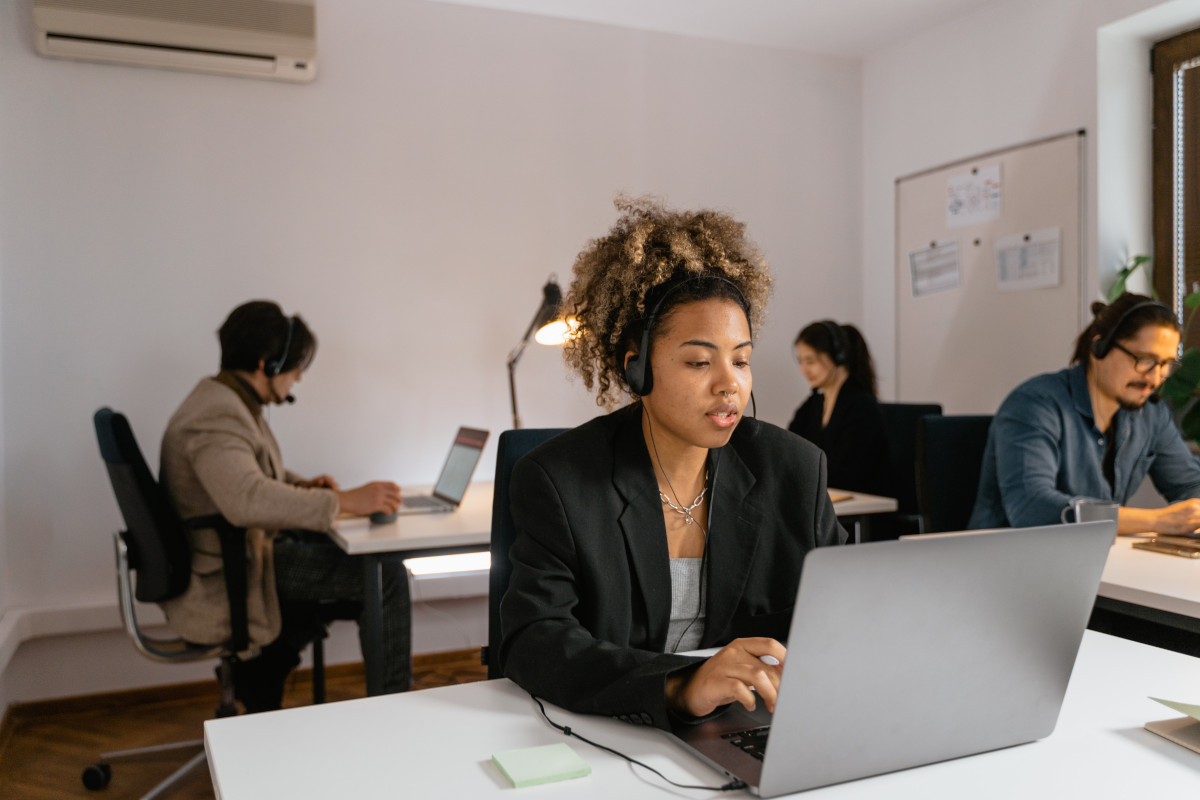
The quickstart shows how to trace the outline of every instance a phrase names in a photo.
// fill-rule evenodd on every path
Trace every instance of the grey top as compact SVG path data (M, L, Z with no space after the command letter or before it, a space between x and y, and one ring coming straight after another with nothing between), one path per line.
M683 652L697 649L701 642L705 626L704 609L704 598L701 593L702 558L671 558L669 562L671 583L671 610L666 644L667 652Z

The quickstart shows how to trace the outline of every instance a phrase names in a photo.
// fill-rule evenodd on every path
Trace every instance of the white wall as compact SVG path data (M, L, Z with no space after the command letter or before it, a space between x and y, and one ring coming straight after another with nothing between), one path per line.
M891 343L895 327L894 182L898 177L981 153L1080 128L1088 130L1087 235L1084 264L1090 279L1086 302L1097 299L1128 254L1148 251L1150 241L1149 158L1143 146L1148 140L1145 93L1149 84L1147 42L1178 28L1181 19L1200 20L1200 4L1193 0L1165 4L1153 13L1160 21L1139 31L1142 40L1131 48L1124 34L1118 34L1102 69L1098 67L1097 30L1157 4L1144 0L1015 0L990 5L871 55L863 62L864 167L864 314L869 319L868 340ZM884 396L894 391L894 351L888 346L876 347ZM1098 128L1098 72L1103 76L1110 124ZM1064 367L1069 356L1071 342L1047 342L1062 351ZM1107 160L1097 164L1097 139Z
M97 457L88 417L105 402L129 412L152 465L161 428L180 397L216 363L214 330L230 307L249 297L270 296L303 313L321 337L320 357L298 392L302 402L272 420L295 469L332 471L348 483L381 476L419 483L435 472L449 433L462 422L503 430L509 420L503 359L526 325L550 271L566 284L573 255L612 221L611 197L619 191L660 193L677 205L715 204L741 215L774 264L778 288L755 362L760 416L784 423L803 391L787 347L800 324L822 315L864 322L888 397L894 375L894 179L921 169L1078 127L1089 129L1087 256L1092 295L1106 284L1126 253L1148 250L1145 45L1200 17L1197 0L1013 0L984 7L857 62L421 2L354 0L320 7L320 78L309 87L39 59L32 54L27 4L0 5L0 619L0 666L16 611L82 620L112 600L108 532L120 523ZM0 701L56 694L77 683L29 688L25 681L50 662L63 670L105 639L113 667L88 690L111 688L139 660L117 635L88 632L28 644L0 680ZM565 381L556 351L531 347L519 367L522 410L527 425L570 425L595 413L580 388ZM437 608L427 616L428 647L440 647Z
M777 290L755 365L759 416L785 424L802 391L789 346L800 324L817 316L856 318L860 311L861 104L858 62L411 0L349 0L319 6L319 78L308 86L42 59L32 53L29 3L0 4L0 405L3 465L0 530L0 610L88 607L113 601L109 532L121 524L95 446L89 416L105 403L127 412L153 468L157 463L157 441L172 410L200 376L216 371L215 330L233 305L267 296L304 315L320 337L319 357L297 390L298 405L272 411L272 422L293 470L328 471L348 485L381 476L412 484L431 480L459 423L504 430L510 421L504 358L525 328L551 271L565 284L575 253L615 219L610 200L620 191L659 193L674 205L725 207L743 219L776 268ZM567 382L556 350L530 347L518 369L523 418L529 426L574 425L597 412L580 386ZM494 450L490 446L478 475L490 476Z

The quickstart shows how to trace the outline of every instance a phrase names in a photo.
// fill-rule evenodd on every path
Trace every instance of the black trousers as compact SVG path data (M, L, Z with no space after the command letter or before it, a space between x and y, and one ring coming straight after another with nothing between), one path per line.
M277 592L282 610L282 629L278 638L263 649L259 657L239 664L235 671L235 688L248 711L274 710L280 707L286 677L299 663L301 652L316 638L324 634L325 614L330 604L351 608L359 623L361 646L363 628L364 570L362 560L346 554L324 534L309 532L284 532L274 541L274 562ZM407 691L411 686L411 605L407 575L401 559L384 560L382 596L383 692L388 693Z

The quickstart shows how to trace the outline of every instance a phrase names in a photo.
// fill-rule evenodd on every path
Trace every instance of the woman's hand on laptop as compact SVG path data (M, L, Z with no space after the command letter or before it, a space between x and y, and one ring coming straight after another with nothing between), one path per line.
M773 712L783 663L786 657L786 648L776 640L768 638L735 639L690 673L667 678L667 701L676 709L696 717L706 716L721 706L734 702L740 703L749 711L756 705L756 695L764 701L768 710ZM770 659L774 659L778 665L769 664Z
M339 512L354 515L367 515L377 512L392 513L398 509L401 501L401 491L399 486L393 482L377 481L349 490L336 492L339 504Z

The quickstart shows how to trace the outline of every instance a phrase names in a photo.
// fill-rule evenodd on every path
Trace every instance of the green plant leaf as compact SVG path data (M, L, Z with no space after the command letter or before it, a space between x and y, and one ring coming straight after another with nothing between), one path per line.
M1192 406L1184 415L1180 422L1180 426L1181 432L1185 438L1194 441L1200 441L1200 402Z
M1144 267L1147 271L1147 280L1151 279L1147 269L1152 261L1152 257L1147 255L1135 255L1129 257L1122 268L1118 272L1107 294L1106 300L1110 304L1127 291L1127 284L1129 277L1137 270ZM1151 287L1152 298L1157 299L1155 290Z
M1127 280L1130 273L1130 269L1123 269L1118 274L1114 282L1108 292L1106 299L1107 303L1111 304L1126 291Z
M1194 292L1189 294L1183 299L1183 306L1189 309L1194 309L1198 306L1200 306L1200 292Z
M1181 366L1164 382L1160 391L1161 396L1168 401L1176 408L1181 408L1196 392L1200 385L1200 349L1191 348L1184 352Z

